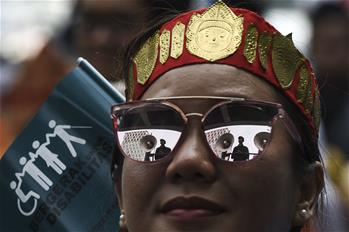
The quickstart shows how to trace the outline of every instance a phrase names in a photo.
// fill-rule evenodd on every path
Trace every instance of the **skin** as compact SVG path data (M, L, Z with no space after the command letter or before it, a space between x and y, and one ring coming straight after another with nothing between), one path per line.
M289 231L292 226L304 224L311 214L311 209L321 188L321 182L317 181L315 173L321 174L321 166L317 165L316 171L312 171L309 178L299 179L294 170L295 156L298 155L296 146L282 123L278 121L275 126L271 144L267 147L263 156L248 163L240 164L234 164L214 159L206 142L200 126L200 119L191 117L185 129L183 143L173 151L172 156L162 162L149 164L144 164L125 158L123 166L121 184L117 189L120 206L124 212L128 231L240 231ZM281 99L276 91L268 84L255 76L231 66L215 64L197 64L174 69L166 73L151 86L143 95L142 99L157 97L184 96L198 95L242 97L259 100L281 103ZM161 206L170 199L179 196L187 197L195 196L207 199L220 205L224 209L220 214L188 220L178 220L160 211ZM194 112L206 112L211 105L193 105L189 103L179 105L185 113ZM304 208L308 210L309 215L299 217L299 211Z

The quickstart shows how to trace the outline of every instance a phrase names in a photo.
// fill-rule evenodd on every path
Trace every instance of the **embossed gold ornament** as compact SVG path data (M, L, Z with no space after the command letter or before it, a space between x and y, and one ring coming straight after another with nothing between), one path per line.
M300 69L299 75L300 77L297 89L296 95L297 99L299 102L303 103L307 94L307 90L308 82L310 78L310 74L308 69L307 68L305 64L303 64Z
M150 77L155 66L158 55L158 49L159 33L158 31L144 43L141 48L137 53L133 60L136 65L137 71L137 82L144 85L149 78Z
M160 37L159 45L160 47L160 59L159 57L160 63L164 64L167 60L169 56L170 44L170 31L165 29L161 34Z
M280 34L274 34L273 38L272 61L273 69L278 80L283 89L289 88L292 85L296 72L302 63L304 59L302 55L296 48L293 43L290 35L286 36L286 37Z
M243 28L243 16L236 16L227 5L220 1L218 1L204 12L203 14L193 14L188 25L187 34L186 32L187 41L186 45L189 52L192 54L209 61L214 61L225 58L232 54L237 50L241 43Z
M307 92L306 96L305 101L303 104L305 108L305 111L308 113L312 114L314 101L314 98L312 90L313 90L313 81L314 80L310 79L308 85Z
M134 91L135 85L134 87L135 82L134 84L134 79L133 74L134 66L132 63L130 66L128 78L127 83L125 83L129 86L126 89L126 94L128 101L132 101L134 95Z
M262 67L266 70L268 66L268 54L270 47L272 39L272 37L270 34L266 33L262 33L260 36L258 44L259 58L260 62Z
M319 130L320 123L321 117L321 113L320 96L319 91L316 87L314 99L313 118L314 122L316 129L317 130Z
M256 57L256 51L257 45L258 33L257 29L255 25L251 24L248 28L245 40L244 55L248 62L252 64L254 61Z
M170 57L171 55L171 57L176 59L181 56L183 52L184 40L185 26L183 23L179 22L173 27L172 32L171 51Z

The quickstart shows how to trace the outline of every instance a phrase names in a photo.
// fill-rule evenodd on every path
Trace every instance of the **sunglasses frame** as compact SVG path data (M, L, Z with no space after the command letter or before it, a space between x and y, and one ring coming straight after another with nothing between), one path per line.
M302 142L302 138L299 133L292 119L288 115L286 111L283 108L281 104L272 102L264 101L250 100L245 98L233 97L204 96L176 96L172 97L151 98L144 100L138 100L119 104L111 106L111 117L113 124L113 130L117 145L119 150L124 157L137 162L144 163L156 163L160 162L168 157L170 157L174 150L181 145L181 141L183 137L183 131L181 134L177 142L170 153L165 157L158 160L152 161L145 161L132 159L132 158L125 154L122 148L117 134L118 130L116 124L117 117L115 112L126 109L130 109L134 106L145 104L156 104L165 105L176 111L180 115L183 120L183 129L188 122L188 118L194 116L201 117L201 121L202 129L205 127L203 123L208 115L214 110L218 107L230 103L242 103L248 105L259 105L273 107L278 110L275 115L270 121L272 126L276 120L281 119L281 120L289 133L294 140L299 146L301 150L302 154L305 154L304 147ZM221 102L215 104L208 109L205 114L197 113L184 113L182 109L177 105L170 100L193 100L195 99L221 100ZM206 140L206 142L211 151L211 152L216 159L231 163L245 163L251 161L240 161L230 162L220 158L216 155ZM204 130L201 132L205 133Z

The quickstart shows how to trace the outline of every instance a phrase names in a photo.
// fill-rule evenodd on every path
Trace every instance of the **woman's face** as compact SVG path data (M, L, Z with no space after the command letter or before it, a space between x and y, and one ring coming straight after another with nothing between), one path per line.
M129 231L279 231L288 231L292 226L292 221L299 196L299 185L294 170L294 158L296 154L295 144L283 124L278 120L275 125L272 140L262 156L247 163L231 163L214 159L202 131L199 120L189 120L184 133L183 143L173 151L171 158L159 163L142 163L125 158L123 166L121 185L119 192L119 201L124 212ZM196 64L175 69L166 73L151 86L143 95L142 99L177 96L217 96L240 97L250 99L280 103L281 99L276 91L264 81L244 71L231 66L216 64ZM187 103L179 106L185 112L199 112L204 113L210 108L209 104L197 106Z

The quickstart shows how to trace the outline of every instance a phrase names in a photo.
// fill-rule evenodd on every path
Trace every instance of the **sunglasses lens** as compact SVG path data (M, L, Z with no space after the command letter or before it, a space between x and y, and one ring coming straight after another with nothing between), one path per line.
M261 105L240 104L232 103L226 103L215 108L208 114L204 121L205 132L206 138L212 150L217 157L224 160L232 162L241 161L249 161L259 156L269 143L271 136L272 124L273 118L278 114L278 109L274 107Z
M180 114L169 106L161 104L148 103L150 104L145 104L125 110L121 110L113 113L116 118L116 127L118 142L124 154L134 160L141 161L156 161L168 155L173 149L178 141L182 131L184 122Z

